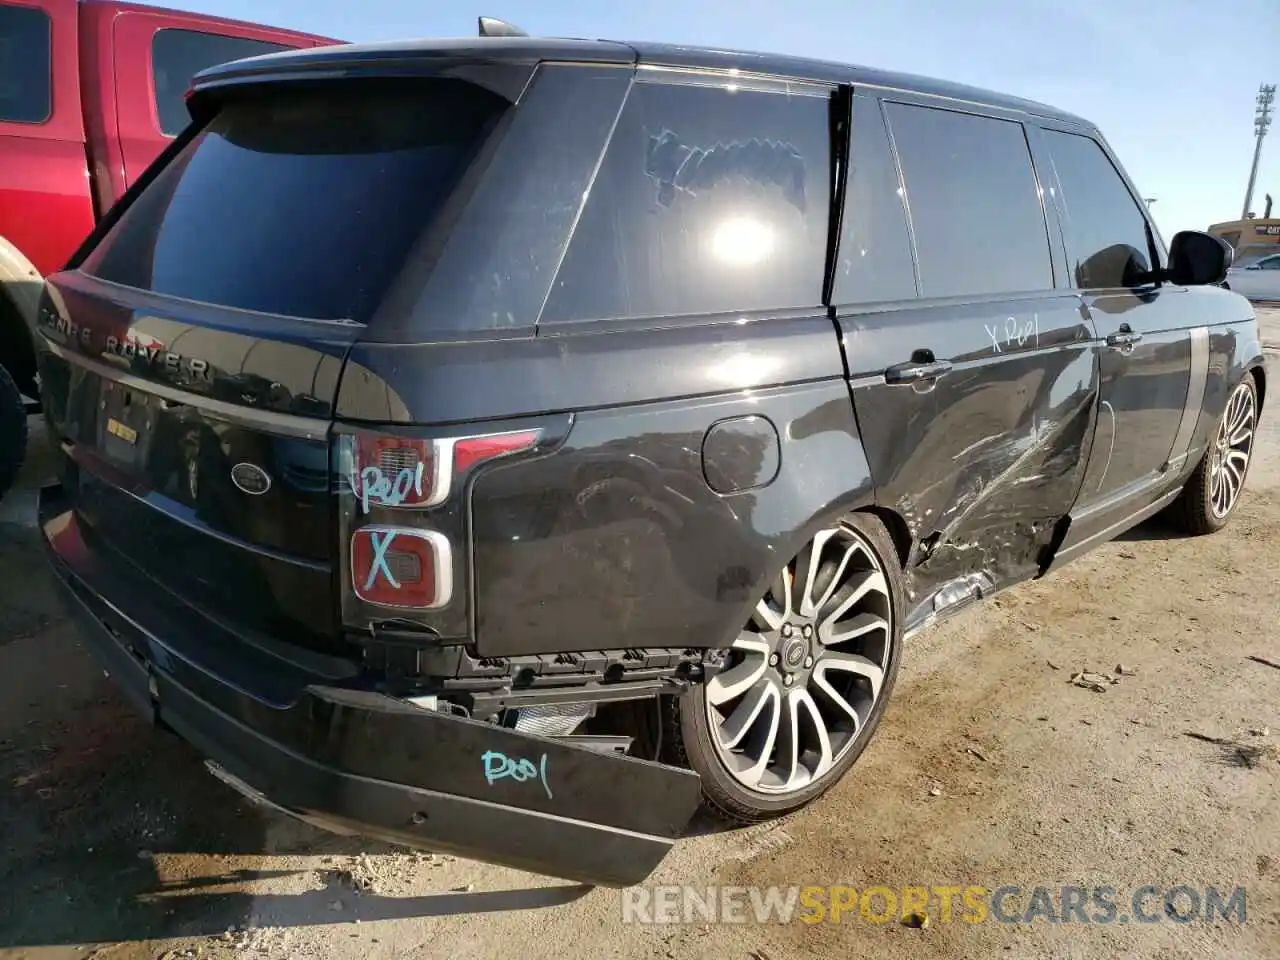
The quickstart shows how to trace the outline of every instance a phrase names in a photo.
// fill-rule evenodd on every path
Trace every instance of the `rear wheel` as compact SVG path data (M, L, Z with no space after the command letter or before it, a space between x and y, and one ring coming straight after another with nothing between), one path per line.
M789 813L821 795L841 778L864 749L880 719L897 672L901 635L902 587L894 547L883 525L871 515L857 514L820 531L782 571L759 602L729 652L721 670L705 684L689 690L676 705L674 733L681 756L702 778L705 801L717 812L738 822L755 822Z
M1173 514L1178 523L1186 532L1196 535L1213 533L1225 526L1239 501L1251 460L1257 423L1257 393L1253 375L1246 375L1231 393L1222 417L1208 449L1177 500Z
M4 367L0 366L0 499L6 494L15 480L25 458L27 440L26 409L16 384Z

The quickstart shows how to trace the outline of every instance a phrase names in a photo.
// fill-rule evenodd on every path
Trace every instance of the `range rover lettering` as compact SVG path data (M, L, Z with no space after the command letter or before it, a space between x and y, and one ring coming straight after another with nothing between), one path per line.
M212 68L198 76L188 101L193 120L46 287L42 398L60 454L60 483L41 492L41 521L52 567L104 666L150 717L189 740L236 789L320 825L599 884L634 884L650 874L702 803L738 823L794 812L830 788L852 767L883 717L907 637L968 604L1051 571L1161 510L1198 535L1224 527L1240 500L1267 385L1256 320L1247 300L1221 288L1231 249L1203 233L1178 233L1167 247L1104 137L1086 120L1041 104L943 82L812 60L655 45L503 36L283 52Z

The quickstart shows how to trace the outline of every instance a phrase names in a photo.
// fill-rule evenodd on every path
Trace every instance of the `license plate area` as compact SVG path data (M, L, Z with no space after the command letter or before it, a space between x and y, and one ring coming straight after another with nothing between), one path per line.
M156 399L144 393L116 383L104 382L102 386L96 443L97 448L113 465L137 471L145 466L158 409Z

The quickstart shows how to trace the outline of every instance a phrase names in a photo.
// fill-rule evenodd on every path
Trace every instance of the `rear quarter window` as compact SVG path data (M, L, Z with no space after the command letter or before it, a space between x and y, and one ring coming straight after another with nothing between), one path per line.
M51 48L51 24L47 13L34 7L0 4L0 121L39 124L49 119L52 106Z
M411 245L428 228L507 103L497 95L456 79L352 80L274 96L263 94L227 103L133 202L85 260L82 270L105 280L166 295L227 307L309 319L366 322L405 263Z
M821 304L830 202L829 89L814 87L812 95L737 88L732 82L701 85L640 81L634 85L621 113L540 321L545 324L612 319L684 316L816 306Z
M193 76L204 69L230 61L292 49L282 44L205 32L170 28L157 31L152 41L152 70L157 116L161 132L169 136L176 136L191 121L183 99Z

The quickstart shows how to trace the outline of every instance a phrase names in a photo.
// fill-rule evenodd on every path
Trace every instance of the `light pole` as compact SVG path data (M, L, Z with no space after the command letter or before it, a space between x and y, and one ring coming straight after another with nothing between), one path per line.
M1242 220L1248 218L1263 142L1271 122L1271 109L1275 98L1276 84L1261 84L1256 101L1255 129L1256 141L1252 164L1241 217Z

